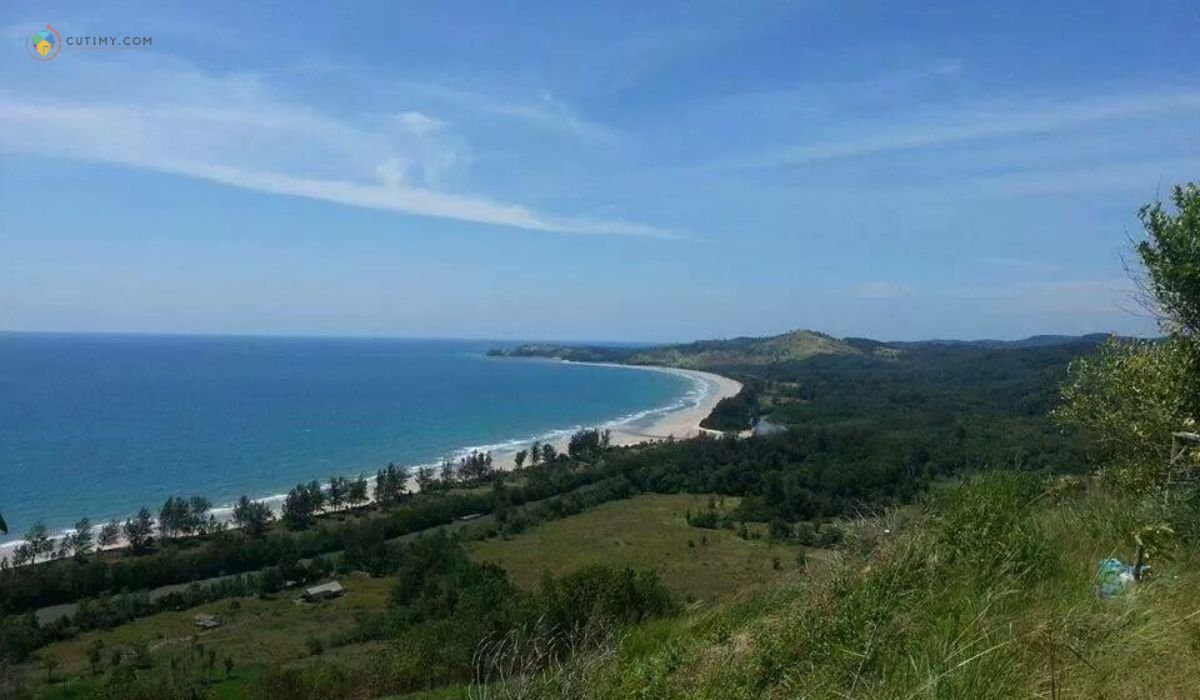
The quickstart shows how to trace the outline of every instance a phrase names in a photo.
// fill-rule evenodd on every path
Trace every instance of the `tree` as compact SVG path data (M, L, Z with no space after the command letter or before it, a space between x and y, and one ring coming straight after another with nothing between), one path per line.
M98 538L98 545L103 548L110 547L116 544L120 534L120 524L115 520L111 520L101 527Z
M154 525L151 513L148 508L142 507L134 518L126 520L122 528L127 542L134 553L141 553L150 547L153 542Z
M339 510L346 501L348 495L349 483L346 478L338 476L331 476L328 481L327 494L330 507L335 511Z
M389 508L401 502L407 494L407 472L403 467L398 467L393 463L389 463L386 468L377 471L375 486L375 500L383 508Z
M313 493L308 484L296 484L295 488L287 492L287 497L283 499L283 523L288 526L288 530L303 530L312 524L313 516L317 514L318 503L317 499L313 497ZM320 484L316 489L320 491Z
M610 442L610 434L608 430L602 431L595 429L586 429L578 431L571 435L568 442L568 454L573 458L578 459L591 458L608 447Z
M70 536L73 552L76 557L83 556L90 552L93 546L93 538L92 525L89 518L83 517L74 524L74 533Z
M1200 182L1173 187L1172 198L1173 212L1160 201L1143 207L1139 212L1139 218L1148 237L1136 245L1136 252L1145 271L1144 275L1135 277L1142 294L1140 299L1147 308L1156 313L1165 331L1195 340L1200 333Z
M28 548L31 562L51 554L54 550L54 542L50 540L47 528L43 523L39 522L33 525L24 535L24 539Z
M420 491L428 491L433 485L436 478L434 467L425 466L417 468L415 478L417 486Z
M35 560L32 548L27 544L21 544L14 548L11 558L13 566L20 567L31 563Z
M523 467L525 461L528 454L527 450L521 450L516 452L514 456L514 460L515 468L519 470Z
M211 503L207 498L200 496L192 496L188 503L187 516L184 523L184 532L189 535L194 532L204 534L215 524L215 520L209 514Z
M159 531L164 538L172 538L178 536L185 528L189 512L188 503L183 499L174 495L165 501L159 512Z
M557 450L551 443L545 443L541 449L541 454L542 462L546 464L553 463L557 457Z
M322 510L326 503L325 495L318 480L311 480L308 485L309 496L312 502L314 513Z
M348 485L347 499L351 507L357 507L363 505L369 500L368 493L368 484L365 476L361 475Z
M1135 488L1146 488L1158 483L1165 474L1171 433L1183 429L1195 412L1187 393L1181 390L1195 377L1200 364L1190 341L1174 338L1163 342L1110 340L1093 356L1078 359L1071 364L1068 380L1063 385L1060 404L1054 415L1062 424L1080 431L1097 453L1096 458L1109 466L1108 474Z
M493 472L493 460L490 452L473 451L471 453L459 459L456 468L458 476L464 481L473 482L483 481L489 478Z
M257 538L263 536L274 516L270 508L264 503L250 500L247 496L241 495L235 505L233 511L233 519L236 525L249 536Z
M1061 423L1086 435L1107 467L1105 473L1125 486L1137 490L1161 487L1165 481L1171 433L1193 425L1200 412L1200 205L1200 186L1190 184L1173 188L1174 212L1158 201L1138 211L1147 238L1134 246L1143 270L1130 272L1140 288L1139 301L1156 315L1169 339L1159 342L1110 340L1096 355L1072 362L1055 416Z
M456 465L450 459L446 459L441 466L440 478L444 486L448 487L454 483L456 476Z
M535 441L529 449L530 453L530 460L531 466L536 466L541 461L542 453L541 447L538 441Z

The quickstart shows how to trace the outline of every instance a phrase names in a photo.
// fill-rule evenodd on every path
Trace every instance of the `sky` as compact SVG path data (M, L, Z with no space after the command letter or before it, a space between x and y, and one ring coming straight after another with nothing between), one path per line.
M846 0L783 2L309 3L17 2L0 7L0 330L269 334L657 341L770 334L796 328L883 339L1015 338L1044 333L1155 333L1154 323L1128 300L1127 250L1140 233L1137 209L1200 175L1200 9L1194 0L906 3ZM109 51L68 45L94 36L151 37L150 46ZM26 44L49 23L62 39L53 60L34 60Z

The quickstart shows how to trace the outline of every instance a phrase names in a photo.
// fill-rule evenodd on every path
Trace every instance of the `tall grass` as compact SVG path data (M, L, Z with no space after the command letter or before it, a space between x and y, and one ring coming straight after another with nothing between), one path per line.
M581 655L579 672L571 675L571 696L594 698L1015 698L1200 698L1200 564L1193 539L1182 539L1167 558L1152 562L1153 576L1125 594L1105 600L1095 594L1097 562L1111 556L1132 559L1131 533L1154 518L1173 517L1185 531L1192 517L1184 510L1164 514L1153 502L1115 493L1092 481L1067 490L1030 475L999 472L974 477L961 487L940 492L917 514L899 513L853 523L846 546L834 558L792 578L780 588L631 632L600 660ZM541 690L541 697L565 697L551 682Z

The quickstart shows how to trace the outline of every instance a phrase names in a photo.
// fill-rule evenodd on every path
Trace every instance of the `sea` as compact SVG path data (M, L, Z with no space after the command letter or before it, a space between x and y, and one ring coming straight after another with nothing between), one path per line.
M652 420L659 414L695 405L706 389L701 382L679 374L545 360L487 357L486 350L516 343L444 340L0 333L0 510L11 530L0 542L11 546L33 523L61 533L85 515L95 523L129 516L145 505L155 513L168 496L204 496L220 509L244 494L256 499L275 498L299 482L371 473L390 462L407 467L438 463L476 449L498 451L564 435L581 427L611 427Z

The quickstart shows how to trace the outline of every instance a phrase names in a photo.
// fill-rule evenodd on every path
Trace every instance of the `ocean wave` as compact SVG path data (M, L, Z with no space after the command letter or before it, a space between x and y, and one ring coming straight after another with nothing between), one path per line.
M688 370L660 367L621 365L606 363L581 363L567 362L563 364L583 364L627 370L651 371L670 374L688 379L692 384L691 388L678 398L664 405L622 415L599 424L576 424L491 443L470 445L450 450L441 460L398 466L411 476L417 469L430 467L437 468L446 460L456 461L474 452L489 452L494 455L508 456L533 443L560 442L579 430L590 428L605 430L619 429L650 417L657 417L695 408L717 389L717 384L712 380ZM218 522L227 523L232 520L235 503L216 504L209 512ZM280 511L287 496L286 492L251 498L252 501L266 504L276 512ZM50 539L55 542L76 532L72 527L51 532ZM26 543L22 538L0 543L0 552L13 549ZM374 473L360 472L372 488L376 479ZM92 528L96 533L105 521L99 521ZM127 518L114 518L120 523ZM344 476L357 478L357 474ZM153 521L157 528L157 518ZM6 557L0 554L0 560Z

